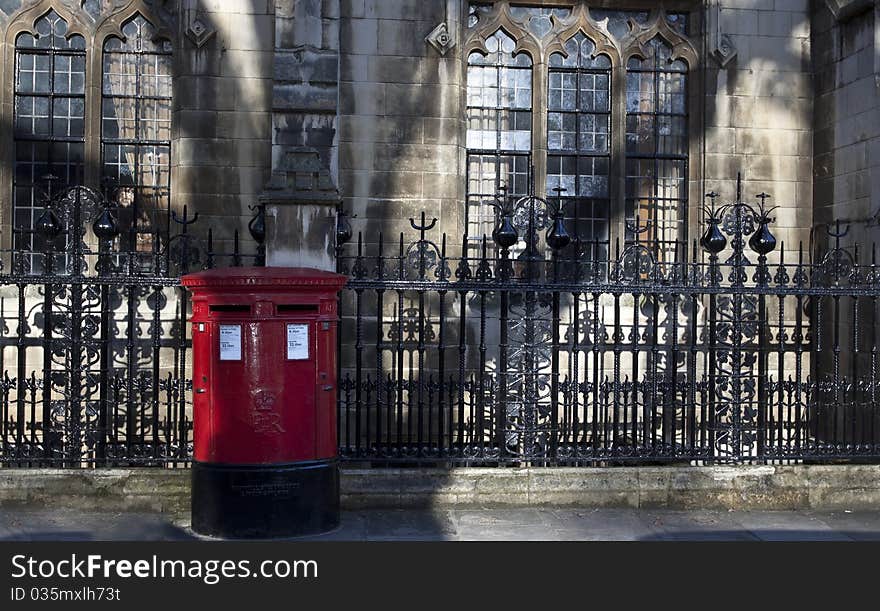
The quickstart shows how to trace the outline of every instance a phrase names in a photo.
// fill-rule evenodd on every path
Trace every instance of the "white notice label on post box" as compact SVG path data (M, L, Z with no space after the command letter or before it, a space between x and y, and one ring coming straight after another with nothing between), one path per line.
M220 325L219 339L220 351L220 361L238 360L242 360L241 335L241 325Z
M309 324L287 324L287 360L305 360L309 358Z

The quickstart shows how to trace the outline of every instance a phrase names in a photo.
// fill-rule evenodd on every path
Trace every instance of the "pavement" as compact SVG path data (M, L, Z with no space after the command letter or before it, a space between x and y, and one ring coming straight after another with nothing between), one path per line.
M620 541L689 540L704 541L880 541L880 512L838 511L833 512L801 511L751 511L537 508L423 510L369 510L344 512L340 528L324 535L295 539L305 541L441 541L485 540ZM176 519L158 514L86 512L63 508L6 507L0 507L0 541L122 541L192 540L201 538L189 531L188 517Z

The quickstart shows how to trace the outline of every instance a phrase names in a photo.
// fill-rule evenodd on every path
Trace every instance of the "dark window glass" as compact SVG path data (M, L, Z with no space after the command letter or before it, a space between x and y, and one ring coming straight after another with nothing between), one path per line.
M103 176L111 179L118 187L120 226L126 230L122 238L126 250L144 252L143 265L150 261L150 254L158 245L156 236L169 210L172 80L172 52L170 43L155 40L155 28L139 14L123 25L124 40L110 38L104 43L102 98L102 148Z
M549 59L547 147L548 151L547 196L562 198L569 232L584 242L592 244L587 251L604 257L607 253L609 237L610 207L609 177L611 148L610 125L611 91L611 63L606 55L594 55L595 46L584 34L579 33L565 44L566 56L554 52Z
M68 35L68 23L52 10L35 23L36 37L28 33L19 34L15 44L15 65L14 134L15 160L13 194L13 220L14 248L27 252L43 251L45 247L40 236L33 231L36 221L44 214L50 174L56 178L51 181L53 192L83 182L85 115L85 40L80 35ZM24 257L25 272L42 273L43 257L36 255ZM59 250L64 251L66 236L60 236L54 246ZM56 259L59 271L64 269L63 257Z
M672 258L678 242L684 238L684 222L687 203L688 140L687 125L687 64L679 59L671 60L671 47L657 37L646 46L649 52L647 58L633 57L627 63L626 94L626 215L631 227L640 226L641 233L628 232L628 240L638 239L650 245L661 259Z
M489 54L472 53L469 58L467 88L467 113L468 185L466 219L467 238L473 243L491 235L495 222L495 213L491 203L502 186L513 196L528 194L530 155L532 144L531 124L532 120L532 61L524 52L514 55L515 41L499 30L487 40L486 44Z

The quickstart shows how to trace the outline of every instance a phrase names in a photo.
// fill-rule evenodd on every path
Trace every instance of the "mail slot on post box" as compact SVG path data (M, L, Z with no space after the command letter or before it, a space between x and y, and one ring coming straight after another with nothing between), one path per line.
M339 484L337 463L336 398L337 295L347 279L342 275L309 269L241 267L211 270L184 276L181 283L192 292L194 462L192 472L192 527L197 533L230 538L263 538L312 534L334 529L339 523Z

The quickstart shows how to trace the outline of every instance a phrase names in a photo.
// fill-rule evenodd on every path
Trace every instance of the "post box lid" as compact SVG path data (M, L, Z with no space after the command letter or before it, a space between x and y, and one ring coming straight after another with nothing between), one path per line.
M199 288L240 288L249 290L262 288L275 290L289 288L340 290L348 280L345 275L309 268L277 267L228 267L207 270L186 275L180 279L183 286L190 289Z

